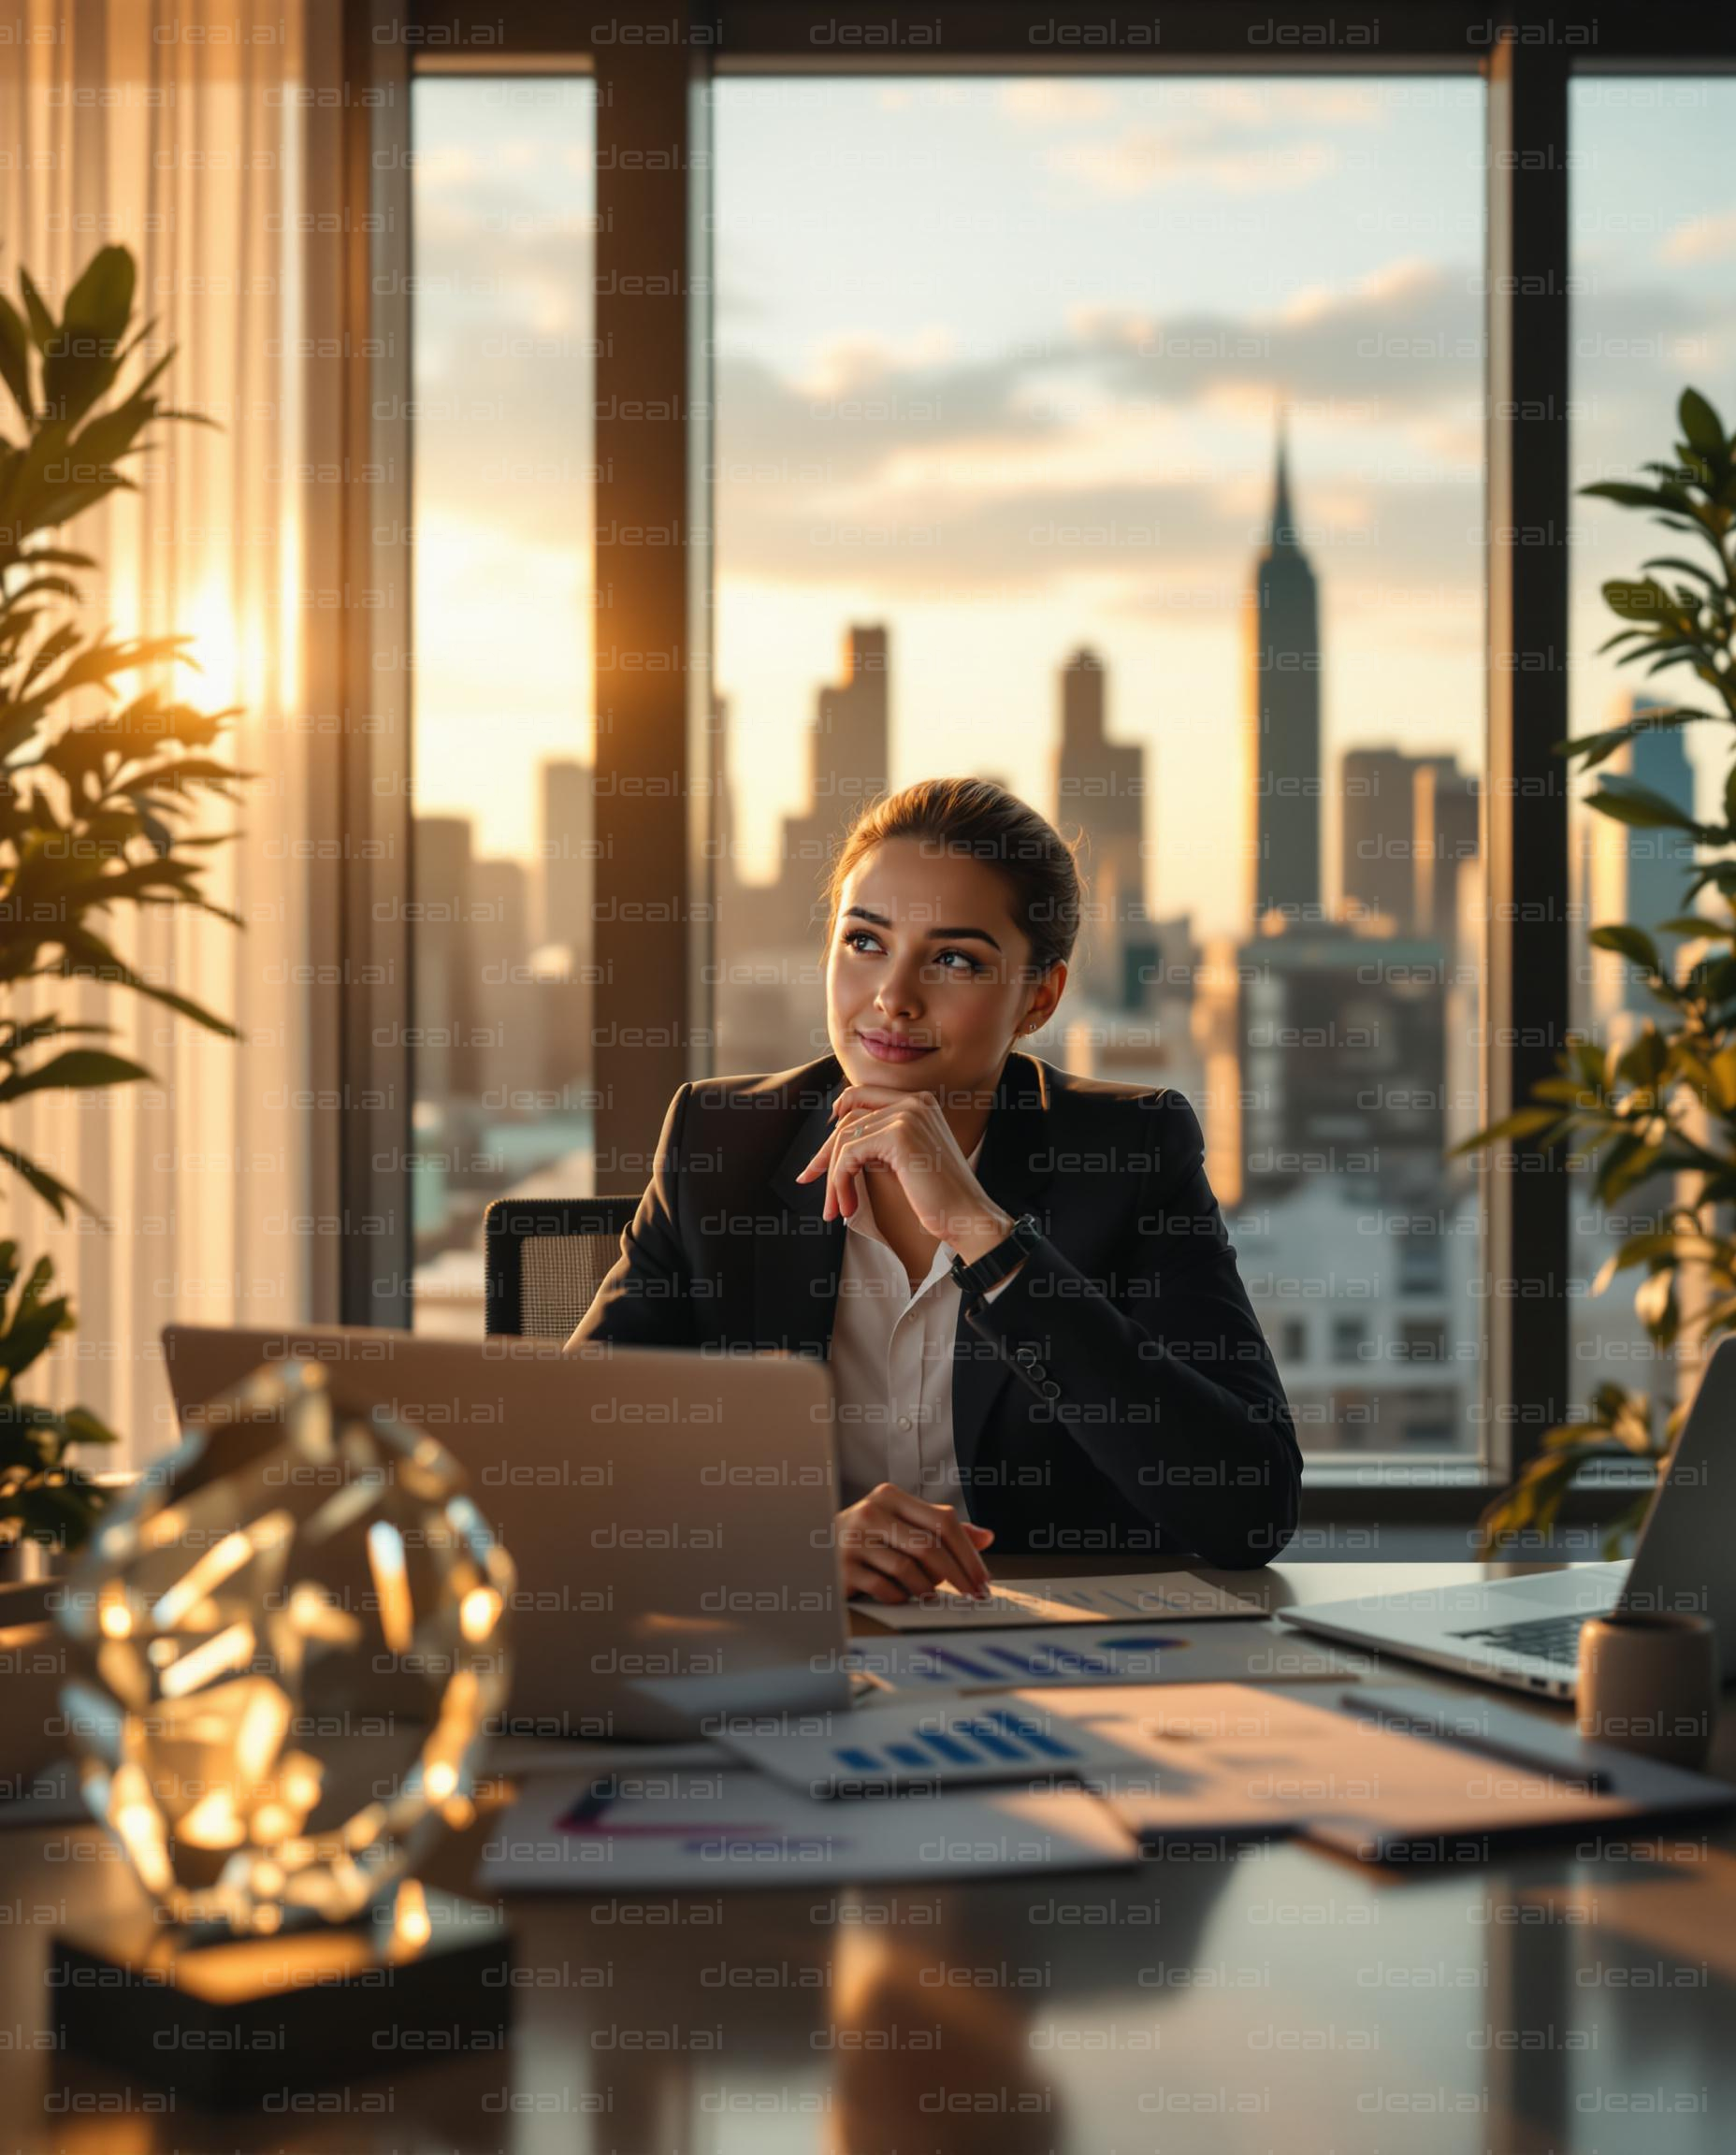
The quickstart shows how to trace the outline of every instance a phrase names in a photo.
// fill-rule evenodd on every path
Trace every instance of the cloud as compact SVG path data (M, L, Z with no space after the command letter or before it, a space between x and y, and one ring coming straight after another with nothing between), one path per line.
M1405 264L1365 280L1352 291L1312 291L1272 314L1228 315L1204 311L1150 316L1136 332L1126 317L1103 325L1092 338L1108 384L1120 393L1186 403L1202 400L1232 384L1253 384L1302 403L1353 400L1377 404L1399 420L1462 390L1468 372L1482 364L1482 302L1464 279L1434 265Z
M1402 105L1423 86L1306 82L1247 82L1174 78L1156 82L1117 85L1036 81L1007 86L1003 107L1016 115L1062 125L1088 120L1100 125L1090 138L1053 143L1045 154L1049 168L1105 198L1126 199L1182 186L1199 186L1235 197L1269 195L1312 185L1345 164L1340 145L1328 129L1348 133L1402 125ZM1431 103L1439 101L1434 86L1426 86Z
M1394 85L1376 90L1366 85L1296 81L1249 82L1208 80L1195 82L1172 80L1154 87L1155 98L1170 115L1178 103L1212 120L1248 130L1267 130L1277 122L1285 120L1315 126L1325 124L1381 126L1388 116Z
M944 365L955 353L958 341L956 331L942 325L931 325L896 342L869 334L852 333L831 339L817 349L804 372L791 385L801 394L816 400L838 400L870 394L900 373L909 374Z
M1312 308L1300 323L1263 323L1204 312L1164 318L1122 308L1078 309L1038 354L958 358L933 334L898 343L866 335L838 339L820 353L805 380L794 380L752 355L723 354L716 364L719 557L725 573L799 583L870 580L885 589L1024 587L1057 573L1136 571L1139 551L1185 543L1244 570L1264 501L1262 478L1242 498L1223 482L1203 421L1265 427L1281 397L1304 451L1309 424L1343 429L1462 420L1468 379L1478 380L1473 311L1453 279L1410 269ZM449 383L488 414L485 426L428 430L418 477L424 501L487 517L492 504L522 535L571 548L588 456L589 363L528 358L496 340L492 357L472 352ZM1401 498L1373 501L1367 518L1390 542ZM1419 449L1410 463L1439 466Z
M1115 111L1120 101L1110 86L1077 79L1035 78L1004 83L999 88L998 103L1001 111L1018 122L1042 125L1075 125L1094 122Z
M1110 139L1057 145L1047 153L1049 168L1107 198L1125 199L1181 185L1202 186L1235 195L1272 194L1311 185L1337 168L1340 159L1335 144L1318 139L1218 146L1191 141L1182 131L1157 127L1130 129Z
M1696 216L1668 234L1662 251L1667 260L1696 263L1723 259L1736 253L1736 210Z
M878 514L835 515L802 499L738 500L724 515L720 565L729 576L802 586L844 582L892 599L1018 600L1074 576L1106 577L1147 592L1154 609L1185 604L1204 587L1240 594L1264 538L1270 483L1264 473L1238 484L1188 474L1170 480L1160 474L1118 485L1058 487L1009 498L913 497ZM1422 587L1466 579L1480 559L1473 534L1481 514L1480 482L1474 473L1463 479L1371 479L1355 486L1297 485L1301 535L1320 570L1351 580L1396 581ZM1132 596L1123 610L1140 611L1143 601Z
M1103 576L1136 594L1245 578L1266 499L1262 463L1226 479L1224 436L1265 438L1276 404L1288 408L1301 514L1321 523L1340 589L1361 563L1418 586L1463 574L1464 528L1479 516L1483 299L1476 273L1399 256L1356 285L1264 312L1077 305L1047 335L1003 353L962 354L943 328L890 339L866 321L786 368L732 348L727 315L716 368L718 564L725 577L870 588L890 598L1006 593L1013 601L1062 575ZM447 290L422 319L451 356L434 388L462 417L422 429L417 513L455 513L571 555L589 509L593 373L577 319L540 343L536 296L546 302L550 240L493 215L518 199L497 168L456 201L443 191L437 265ZM1586 295L1574 309L1575 397L1596 394L1593 421L1575 431L1576 484L1606 442L1639 441L1622 470L1665 442L1683 380L1703 380L1723 296L1659 283ZM582 294L591 260L589 235L571 235L571 289ZM1353 462L1363 472L1360 500L1334 500L1325 485L1351 483Z

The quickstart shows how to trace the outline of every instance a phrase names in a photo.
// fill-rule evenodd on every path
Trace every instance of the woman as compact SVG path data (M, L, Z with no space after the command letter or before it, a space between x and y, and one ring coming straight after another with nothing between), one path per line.
M846 839L830 881L826 970L830 1055L789 1072L684 1085L670 1107L649 1185L614 1267L571 1340L818 1353L832 1365L843 1510L837 1528L847 1591L891 1603L948 1583L969 1594L988 1591L984 1547L1060 1554L1187 1549L1217 1566L1255 1567L1278 1555L1296 1528L1301 1461L1289 1408L1206 1176L1198 1119L1176 1092L1078 1079L1016 1049L1056 1010L1078 931L1081 894L1071 853L1045 818L994 784L956 779L926 782L866 807Z

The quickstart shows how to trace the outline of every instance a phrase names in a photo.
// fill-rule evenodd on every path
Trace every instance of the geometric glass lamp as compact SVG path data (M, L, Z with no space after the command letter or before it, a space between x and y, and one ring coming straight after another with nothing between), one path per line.
M433 1849L447 1818L466 1816L487 1722L508 1697L512 1565L463 1487L462 1469L437 1440L335 1408L326 1373L311 1363L263 1367L207 1411L207 1423L105 1518L68 1580L60 1621L74 1648L63 1695L89 1809L114 1832L164 1920L258 1936L307 1919L351 1920Z

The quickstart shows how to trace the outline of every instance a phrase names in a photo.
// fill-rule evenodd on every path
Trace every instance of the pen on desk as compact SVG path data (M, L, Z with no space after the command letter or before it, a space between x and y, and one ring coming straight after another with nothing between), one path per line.
M1594 1793L1609 1793L1614 1786L1608 1772L1595 1765L1548 1761L1517 1741L1500 1738L1479 1730L1463 1730L1444 1719L1379 1708L1363 1701L1360 1709L1382 1726L1401 1732L1438 1737L1480 1754L1527 1768L1544 1777Z
M617 1798L618 1790L615 1777L612 1773L594 1781L586 1792L560 1817L558 1824L562 1830L575 1830L594 1824Z

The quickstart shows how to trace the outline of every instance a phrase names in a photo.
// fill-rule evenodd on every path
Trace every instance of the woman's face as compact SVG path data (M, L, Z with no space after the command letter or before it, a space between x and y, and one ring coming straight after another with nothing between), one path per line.
M992 865L910 838L886 841L857 864L842 890L827 957L828 1026L832 1046L850 1082L946 1093L992 1091L1015 1037L1045 1020L1059 1000L1068 969L1059 962L1039 977L1032 973L1030 942L1012 916L1012 889Z

